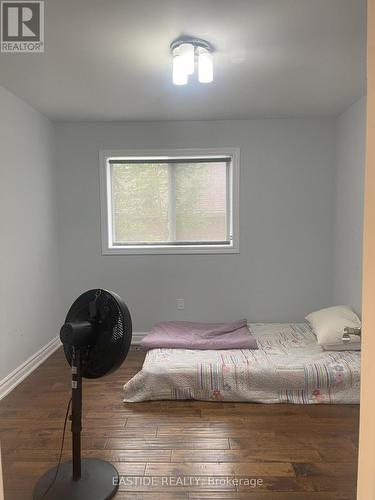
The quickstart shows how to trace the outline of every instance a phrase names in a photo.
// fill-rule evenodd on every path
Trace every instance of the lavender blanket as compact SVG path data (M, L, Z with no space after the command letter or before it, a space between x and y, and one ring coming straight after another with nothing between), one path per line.
M141 346L147 350L160 348L181 349L206 350L241 349L258 349L257 343L255 338L250 332L247 326L247 320L243 319L232 323L226 323L222 324L210 323L174 322L164 322L154 325L150 332L141 342Z

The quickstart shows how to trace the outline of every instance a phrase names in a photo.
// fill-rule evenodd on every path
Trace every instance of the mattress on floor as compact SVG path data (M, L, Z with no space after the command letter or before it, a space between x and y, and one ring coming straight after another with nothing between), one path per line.
M189 399L215 401L244 401L264 403L326 404L359 404L360 374L360 351L325 351L317 344L315 336L307 324L250 324L249 328L256 338L260 349L212 350L155 349L147 352L143 367L124 387L124 402L136 402L150 400L168 400Z

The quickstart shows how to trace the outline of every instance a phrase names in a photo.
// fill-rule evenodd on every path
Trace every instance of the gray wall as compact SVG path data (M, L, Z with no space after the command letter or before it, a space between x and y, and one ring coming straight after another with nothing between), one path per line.
M78 294L89 287L105 287L118 292L127 302L132 312L136 331L145 331L155 322L168 319L222 321L245 317L252 321L282 321L301 320L307 312L332 304L333 231L334 217L334 179L336 155L336 119L313 119L197 122L130 123L70 123L57 125L58 151L58 170L59 232L62 262L63 308L67 308ZM103 148L137 148L222 147L241 147L240 228L240 255L181 255L101 256L98 151ZM185 299L185 311L176 311L176 297Z
M0 187L0 225L1 229L0 290L0 380L4 377L58 334L58 326L61 321L61 302L59 292L59 267L57 243L55 192L54 133L52 124L39 113L0 86L0 170L1 174Z
M366 99L362 98L339 116L337 132L338 136L337 151L336 194L335 221L334 302L338 304L348 304L355 308L357 312L361 312L362 262L363 203L364 193L365 142L366 128Z
M0 86L0 140L1 158L0 213L2 229L0 339L0 380L55 336L65 312L77 295L89 287L105 287L119 292L129 304L137 331L145 331L155 322L168 319L222 321L245 317L252 321L299 321L309 311L332 304L346 303L361 311L362 222L365 136L365 98L354 104L338 118L201 122L51 124L46 118ZM241 147L240 228L240 255L181 255L101 256L98 153L100 149L210 147ZM176 297L185 299L185 311L176 311Z

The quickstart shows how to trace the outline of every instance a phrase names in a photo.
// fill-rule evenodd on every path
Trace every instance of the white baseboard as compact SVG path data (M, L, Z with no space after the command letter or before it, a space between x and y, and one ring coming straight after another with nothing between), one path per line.
M59 336L57 336L38 351L8 375L0 381L0 400L4 398L8 394L27 377L42 363L54 352L58 349L61 344ZM132 345L139 345L142 339L147 333L145 332L133 332L132 337Z
M132 335L132 345L139 345L142 339L146 334L147 336L147 332L133 332Z
M0 400L6 396L10 392L27 377L42 363L54 352L56 351L61 344L59 336L57 336L49 342L8 375L0 381Z

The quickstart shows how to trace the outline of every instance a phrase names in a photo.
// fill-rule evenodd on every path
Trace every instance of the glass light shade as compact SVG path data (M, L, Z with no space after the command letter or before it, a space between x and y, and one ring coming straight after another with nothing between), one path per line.
M190 43L182 43L179 47L179 53L182 59L182 63L185 71L187 75L192 75L194 72L194 45Z
M209 83L213 81L213 58L211 53L206 49L201 49L198 58L198 81L202 83Z
M183 60L180 54L174 54L173 57L173 70L172 74L173 82L176 85L183 85L187 84L188 80L188 76L186 72L183 64Z

